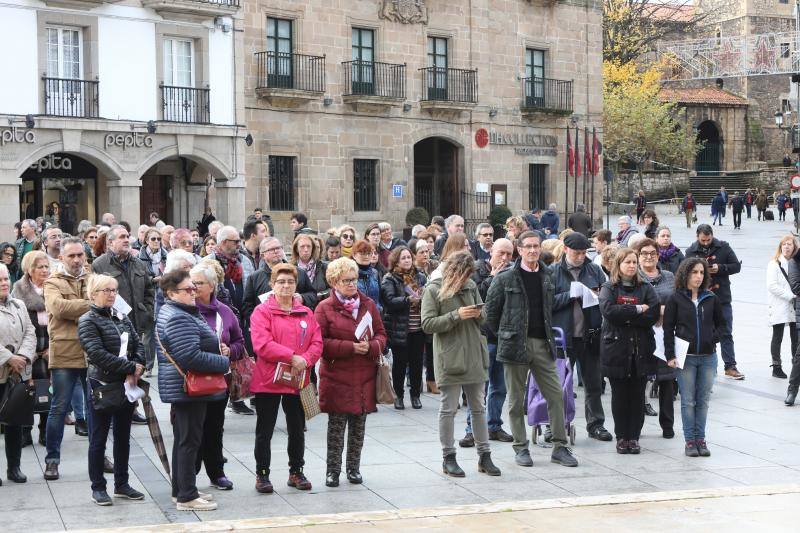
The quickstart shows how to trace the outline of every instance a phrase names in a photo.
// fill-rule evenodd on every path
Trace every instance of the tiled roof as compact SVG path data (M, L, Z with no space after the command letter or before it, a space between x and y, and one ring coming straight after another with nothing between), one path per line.
M682 88L664 87L659 93L660 100L666 102L675 102L683 104L710 104L734 106L741 106L748 105L748 101L732 93L716 87L688 88Z

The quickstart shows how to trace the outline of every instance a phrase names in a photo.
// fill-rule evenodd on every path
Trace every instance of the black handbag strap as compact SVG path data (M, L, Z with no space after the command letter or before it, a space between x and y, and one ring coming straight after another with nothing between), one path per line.
M776 259L776 263L777 263L780 270L782 274L786 280L790 285L791 286L788 275L780 263L779 259Z

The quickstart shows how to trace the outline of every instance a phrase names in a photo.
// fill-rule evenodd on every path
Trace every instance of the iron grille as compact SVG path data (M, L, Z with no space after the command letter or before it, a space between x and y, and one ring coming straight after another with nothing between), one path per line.
M393 64L377 62L357 61L342 62L345 79L345 95L361 95L376 96L397 99L405 99L405 64Z
M268 171L269 185L269 202L270 210L279 211L291 211L295 210L294 165L295 158L288 156L269 156L269 167Z
M558 80L538 77L522 78L523 84L524 98L522 108L528 110L537 110L564 113L571 113L573 109L573 81Z
M255 53L258 71L257 89L273 88L290 89L322 93L325 89L325 56L314 56L294 53L266 51Z
M163 120L172 122L210 124L210 89L173 86L161 85Z
M354 159L354 211L377 211L377 185L378 179L377 174L378 160L370 159Z
M529 208L532 210L536 208L540 208L544 209L546 206L546 178L548 165L540 164L529 164Z
M470 70L439 67L428 67L419 69L422 73L422 88L423 100L430 100L460 102L477 103L478 83L477 70Z
M43 77L44 91L45 115L85 118L99 118L99 81Z

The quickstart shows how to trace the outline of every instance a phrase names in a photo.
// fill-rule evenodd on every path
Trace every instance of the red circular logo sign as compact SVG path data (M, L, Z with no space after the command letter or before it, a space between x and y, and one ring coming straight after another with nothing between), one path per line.
M800 174L796 174L791 176L790 183L791 188L798 189L800 189Z
M476 145L480 148L486 147L489 143L489 136L488 132L485 128L481 128L476 131L475 135L475 139Z

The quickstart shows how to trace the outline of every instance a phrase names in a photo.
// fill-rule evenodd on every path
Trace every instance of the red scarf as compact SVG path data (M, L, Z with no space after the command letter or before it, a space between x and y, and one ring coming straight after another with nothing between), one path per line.
M225 271L225 278L235 284L241 283L243 276L243 268L239 260L239 256L229 257L219 250L216 251L216 256L219 260Z

